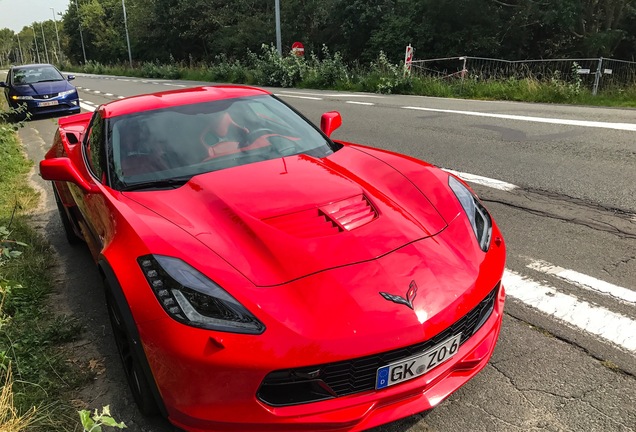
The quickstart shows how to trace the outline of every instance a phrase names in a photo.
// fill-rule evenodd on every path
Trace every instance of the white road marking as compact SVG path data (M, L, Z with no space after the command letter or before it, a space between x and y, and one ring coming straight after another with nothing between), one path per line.
M608 295L619 300L630 303L636 303L636 291L621 287L572 270L566 269L541 260L536 260L527 265L528 268L547 274L552 275L571 283L579 287Z
M384 98L384 96L375 95L361 94L346 94L344 93L340 94L336 94L314 93L306 92L288 91L282 90L278 92L281 93L295 95L317 96L330 97L355 98L357 97L376 98Z
M317 97L303 96L287 94L282 94L278 93L280 94L275 94L276 96L289 97L302 99L313 100L324 100L321 98Z
M505 191L511 191L519 188L516 185L499 180L480 176L472 174L460 172L454 170L442 168L445 171L453 174L467 182L478 184L497 189Z
M119 78L116 80L121 81L130 82L130 80L128 79Z
M96 90L92 91L96 94L100 94L102 92L97 90Z
M86 104L88 103L80 102L80 107L88 111L92 112L96 110L96 107Z
M118 99L123 99L126 97L122 96L117 96Z
M602 307L596 306L572 296L558 292L555 288L541 284L507 269L504 273L503 283L508 295L528 305L578 328L598 336L630 351L636 352L636 321Z
M115 96L111 93L106 93L103 95L108 96Z
M88 88L84 88L83 90L87 92L90 92L92 90Z
M368 106L372 106L376 104L370 102L354 101L346 101L346 103L350 104L363 105Z
M409 106L404 106L403 109L454 114L483 117L504 119L553 124L587 127L611 129L631 131L636 131L636 124L632 123L616 123L578 120L562 119L536 117L512 115L480 112L439 109Z
M165 86L169 86L176 87L185 88L188 86L179 84L164 83Z
M385 98L385 96L372 95L362 94L330 94L326 96L333 97L337 97L356 98Z

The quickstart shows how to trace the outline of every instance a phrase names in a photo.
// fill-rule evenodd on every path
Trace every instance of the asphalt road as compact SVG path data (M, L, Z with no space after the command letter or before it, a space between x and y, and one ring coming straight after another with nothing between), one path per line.
M504 280L509 294L501 338L492 361L483 372L425 417L416 416L376 429L380 431L514 431L518 430L635 431L636 423L636 111L630 110L498 102L469 101L390 95L351 94L326 91L270 89L317 124L323 111L339 110L345 122L333 137L409 154L449 169L483 177L474 187L499 224L508 242L508 272ZM60 290L55 299L66 311L82 318L86 326L85 339L78 344L78 359L97 360L100 372L95 383L78 396L93 408L106 404L135 431L167 431L174 430L161 420L146 420L136 413L118 363L96 271L85 248L66 246L50 192L36 220L57 250L62 267ZM85 109L125 96L169 90L197 83L80 76L76 80ZM50 144L56 126L51 118L32 121L20 133L30 158L39 161ZM493 187L493 178L509 185ZM35 176L46 192L51 189Z

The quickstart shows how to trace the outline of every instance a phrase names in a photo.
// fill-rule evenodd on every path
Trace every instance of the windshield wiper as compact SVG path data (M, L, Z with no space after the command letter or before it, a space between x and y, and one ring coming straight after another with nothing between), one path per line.
M147 189L155 189L176 188L182 186L192 178L189 176L187 177L181 177L136 183L129 185L125 186L119 190L124 191L131 191Z
M31 84L47 82L53 82L64 81L61 79L47 79L49 80L44 80L36 81L32 83Z

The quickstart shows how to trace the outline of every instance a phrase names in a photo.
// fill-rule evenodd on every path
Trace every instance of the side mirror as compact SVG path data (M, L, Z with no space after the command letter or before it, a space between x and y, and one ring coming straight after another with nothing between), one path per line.
M4 82L0 82L0 88L5 88L9 86Z
M76 78L75 75L68 75L67 78L68 81L71 81L75 79Z
M329 137L330 137L332 133L342 125L342 118L339 112L335 111L330 111L332 112L327 112L322 115L320 127L323 132Z
M78 171L69 158L65 157L55 158L42 160L39 167L41 176L44 180L59 181L68 181L80 187L83 191L91 193L99 190L97 186L89 184Z

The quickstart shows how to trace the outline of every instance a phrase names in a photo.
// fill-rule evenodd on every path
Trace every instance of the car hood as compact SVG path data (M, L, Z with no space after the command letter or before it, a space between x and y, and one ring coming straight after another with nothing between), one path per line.
M175 224L211 249L257 286L274 286L325 270L375 259L415 241L435 235L448 226L423 193L401 174L386 163L355 148L345 147L327 158L319 159L305 155L298 155L251 164L195 176L184 186L171 190L124 192L126 196Z
M74 88L68 81L64 80L59 81L43 82L30 84L26 84L16 85L13 88L15 92L21 95L30 96L36 95L47 94L59 93L65 91L70 90Z
M335 359L345 359L406 346L432 338L463 317L483 300L496 286L502 275L505 258L505 247L495 247L490 254L484 254L471 236L467 234L464 220L456 219L438 236L414 242L392 253L374 260L315 274L287 284L251 293L251 300L259 306L253 308L261 313L269 329L280 333L285 340L296 341L297 346L303 346L303 360L305 364L320 363L327 353ZM454 334L468 330L463 326L456 326Z

